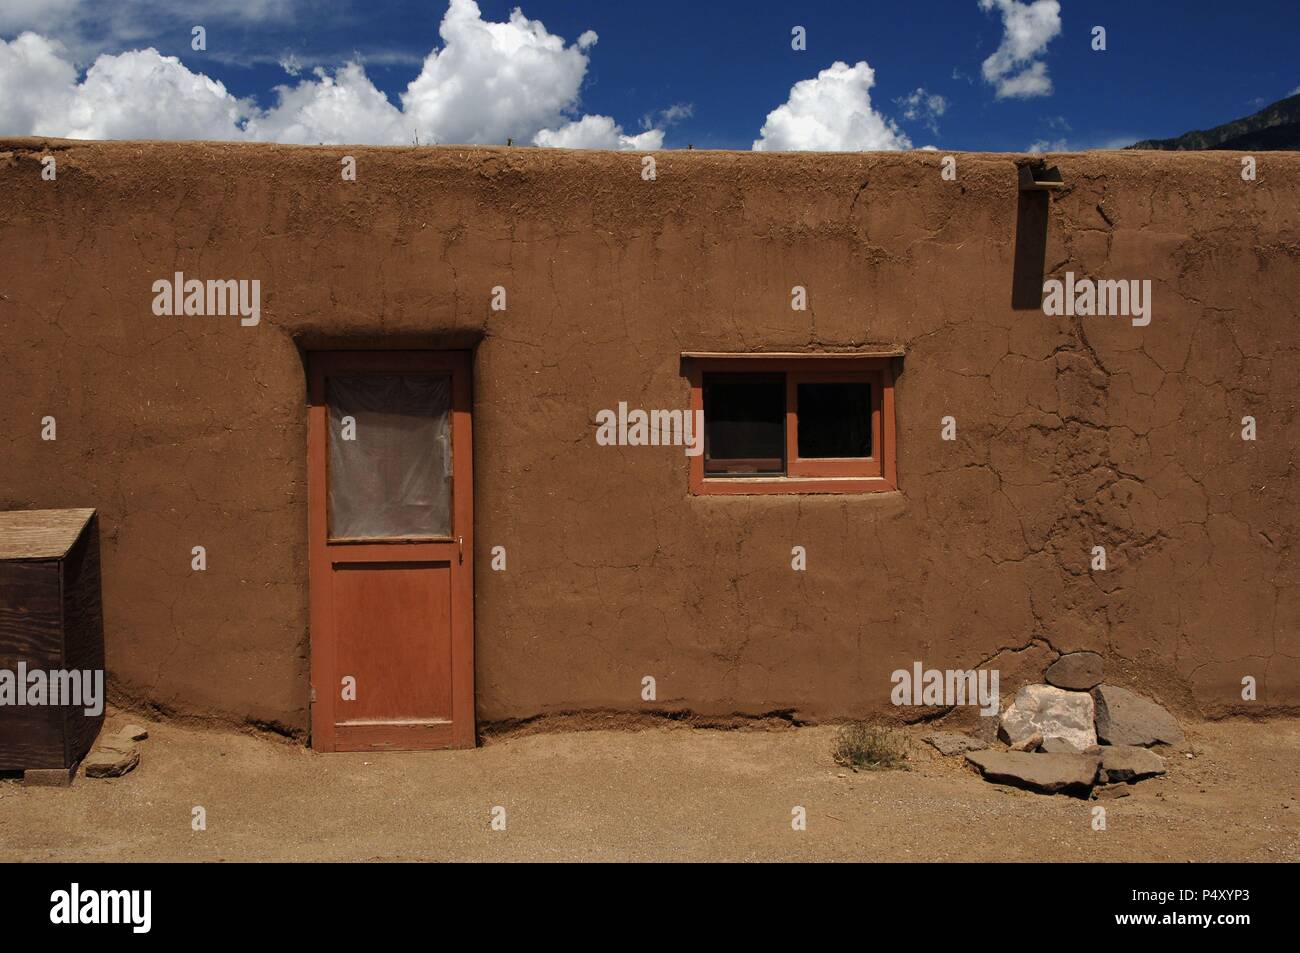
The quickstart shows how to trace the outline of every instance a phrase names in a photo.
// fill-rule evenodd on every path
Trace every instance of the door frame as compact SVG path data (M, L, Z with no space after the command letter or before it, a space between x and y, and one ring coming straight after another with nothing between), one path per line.
M321 751L362 750L410 750L414 748L469 748L475 746L473 550L473 472L471 352L457 350L325 350L308 352L308 535L311 714L311 747ZM447 539L364 541L328 543L328 432L327 377L341 373L420 373L445 371L451 374L450 426L452 455L451 534ZM336 665L332 585L333 562L392 562L400 548L403 561L451 561L451 723L416 732L399 722L349 729L349 739L339 739L336 729L341 680ZM334 554L346 552L346 559L338 559Z

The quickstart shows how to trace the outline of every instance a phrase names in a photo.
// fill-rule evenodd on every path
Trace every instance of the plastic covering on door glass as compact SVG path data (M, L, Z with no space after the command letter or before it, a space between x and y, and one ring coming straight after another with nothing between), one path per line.
M329 536L333 539L360 539L417 537L448 537L451 532L450 504L452 468L449 425L450 381L449 376L368 374L330 377L328 381L329 434L328 439Z

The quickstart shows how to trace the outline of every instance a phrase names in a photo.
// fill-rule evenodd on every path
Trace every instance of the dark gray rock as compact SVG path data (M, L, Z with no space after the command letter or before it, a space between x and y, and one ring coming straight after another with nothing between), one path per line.
M1083 651L1070 653L1061 656L1046 670L1045 679L1048 683L1061 688L1079 691L1087 691L1099 685L1103 679L1103 661L1101 656L1095 652Z
M981 740L958 732L948 731L938 731L925 736L924 740L945 756L950 756L962 754L968 751L982 750L988 747L987 743Z
M1096 780L1100 759L1099 755L1077 754L1063 754L982 751L966 753L965 758L980 770L986 780L1011 784L1049 793L1086 793Z
M1101 767L1098 779L1104 783L1131 782L1165 773L1165 762L1163 758L1144 747L1122 745L1101 748Z
M1104 743L1110 745L1133 745L1148 746L1159 743L1176 744L1182 742L1184 735L1173 716L1159 705L1130 691L1112 686L1100 685L1092 690L1091 696L1095 700L1097 737Z

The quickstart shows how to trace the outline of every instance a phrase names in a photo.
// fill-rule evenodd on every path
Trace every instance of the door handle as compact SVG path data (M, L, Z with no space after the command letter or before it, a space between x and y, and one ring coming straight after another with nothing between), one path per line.
M458 555L459 563L463 564L464 560L463 541L463 536L457 536L458 548Z

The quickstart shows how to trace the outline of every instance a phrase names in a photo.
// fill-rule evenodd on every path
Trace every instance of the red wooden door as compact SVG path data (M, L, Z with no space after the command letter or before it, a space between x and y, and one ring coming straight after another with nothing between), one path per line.
M312 742L318 750L331 751L473 747L475 739L473 662L471 393L469 353L454 351L337 351L312 354L309 361L309 492Z

